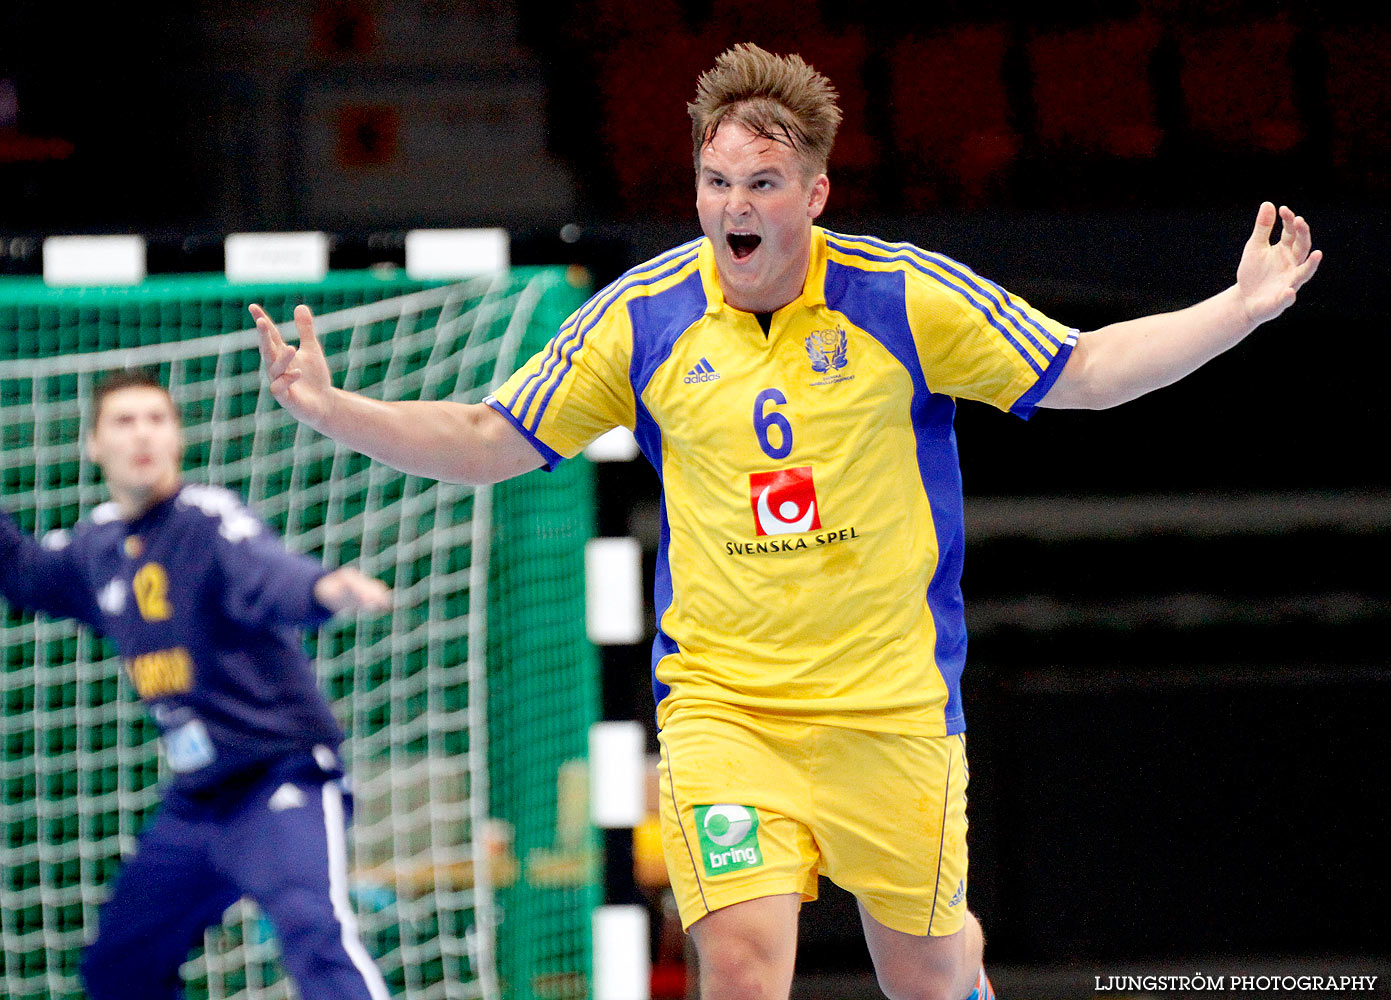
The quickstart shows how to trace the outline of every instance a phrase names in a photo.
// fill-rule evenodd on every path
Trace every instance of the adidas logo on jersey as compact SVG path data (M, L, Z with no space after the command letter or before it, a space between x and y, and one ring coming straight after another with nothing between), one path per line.
M708 382L722 378L706 358L702 358L699 363L688 372L684 379L687 384Z

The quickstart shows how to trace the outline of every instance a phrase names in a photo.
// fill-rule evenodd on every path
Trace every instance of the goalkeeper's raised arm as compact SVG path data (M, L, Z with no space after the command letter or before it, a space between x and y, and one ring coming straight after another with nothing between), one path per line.
M312 314L306 305L298 305L293 313L300 343L289 345L263 308L254 304L249 307L260 336L260 348L272 395L297 419L350 448L404 472L447 481L476 484L497 482L540 467L544 460L534 447L500 414L484 404L462 404L449 401L380 401L335 388L324 351L315 333Z

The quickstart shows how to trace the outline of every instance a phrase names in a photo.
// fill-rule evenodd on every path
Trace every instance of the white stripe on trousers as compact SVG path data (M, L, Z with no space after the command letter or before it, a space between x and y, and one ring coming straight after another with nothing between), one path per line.
M326 831L330 892L333 911L340 924L342 944L351 961L362 976L372 1000L390 1000L390 995L381 974L360 940L355 916L349 903L346 864L346 830L341 788L335 780L323 784L323 809Z

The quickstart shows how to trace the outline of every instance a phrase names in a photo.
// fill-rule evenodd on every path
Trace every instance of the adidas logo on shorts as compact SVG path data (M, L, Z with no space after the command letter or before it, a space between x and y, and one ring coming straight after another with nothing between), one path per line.
M964 879L959 881L957 888L948 903L948 907L955 907L965 900L965 886Z

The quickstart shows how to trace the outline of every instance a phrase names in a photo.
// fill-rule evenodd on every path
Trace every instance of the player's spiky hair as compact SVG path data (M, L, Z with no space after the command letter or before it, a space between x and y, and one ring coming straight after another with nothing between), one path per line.
M751 43L741 43L721 53L713 67L698 78L696 99L686 106L693 123L694 160L698 172L702 148L713 140L722 123L736 121L756 135L790 146L802 157L810 175L825 172L841 116L837 103L837 94L830 81L795 54L776 56Z

